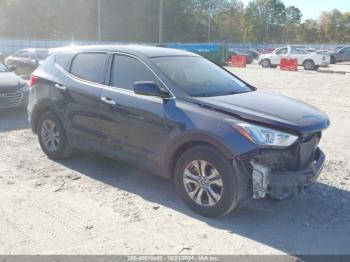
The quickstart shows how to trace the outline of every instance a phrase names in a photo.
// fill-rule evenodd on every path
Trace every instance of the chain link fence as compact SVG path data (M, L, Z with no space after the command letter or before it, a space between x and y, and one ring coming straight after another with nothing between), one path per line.
M0 52L4 54L5 56L13 53L21 49L30 48L51 48L62 47L72 45L84 45L107 44L130 44L125 42L105 42L83 41L71 41L67 40L63 41L51 40L33 40L11 39L0 39ZM225 45L229 48L235 49L240 51L247 50L253 48L253 49L276 48L286 44L269 44L267 45L263 43L259 44L239 43L226 43ZM212 44L204 43L170 43L167 45L174 46L201 46L205 47L219 45L219 43L210 43ZM303 46L319 49L332 49L345 45L328 45L320 44L316 45L306 44L297 44ZM155 43L143 43L149 45L158 45Z

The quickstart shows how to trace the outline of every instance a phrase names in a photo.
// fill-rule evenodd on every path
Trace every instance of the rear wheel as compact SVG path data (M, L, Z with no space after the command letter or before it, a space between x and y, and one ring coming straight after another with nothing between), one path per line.
M46 112L40 117L38 125L38 134L39 142L43 151L49 158L56 159L61 159L67 157L71 154L71 148L69 147L63 127L60 121L54 113L50 112Z
M306 60L303 65L305 70L315 70L315 63L311 60Z
M250 179L244 174L238 174L229 161L218 151L208 146L197 146L187 150L179 159L175 168L175 183L178 192L188 207L195 212L206 217L214 217L224 215L236 208L242 198L242 193L239 187L240 183L240 176L244 175L246 179Z
M332 64L336 64L336 62L337 62L335 57L333 56L331 56L330 59L330 63Z
M263 59L261 63L262 67L265 68L270 68L271 67L271 63L269 59Z

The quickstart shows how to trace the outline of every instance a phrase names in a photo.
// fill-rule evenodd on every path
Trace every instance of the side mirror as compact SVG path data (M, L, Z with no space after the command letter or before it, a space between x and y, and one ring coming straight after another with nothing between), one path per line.
M135 82L134 85L134 90L135 94L143 95L148 96L152 96L156 97L167 98L169 97L169 93L160 89L158 85L156 83L149 81L145 81L141 82Z

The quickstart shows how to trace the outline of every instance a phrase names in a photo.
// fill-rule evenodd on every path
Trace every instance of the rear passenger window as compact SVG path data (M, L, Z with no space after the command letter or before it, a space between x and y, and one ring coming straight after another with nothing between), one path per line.
M105 62L106 63L107 54L101 53L81 53L76 56L73 61L71 67L70 73L82 79L98 83L104 83Z
M69 72L70 65L73 58L75 54L73 53L71 54L57 54L55 57L55 62L68 72Z
M133 86L135 82L146 81L150 81L157 82L157 81L154 75L143 63L136 59L128 56L120 55L115 55L112 66L111 75L111 84L112 86L130 90L133 90Z

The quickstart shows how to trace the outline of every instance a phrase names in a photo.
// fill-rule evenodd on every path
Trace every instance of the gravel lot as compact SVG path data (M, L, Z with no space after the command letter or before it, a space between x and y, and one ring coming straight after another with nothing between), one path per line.
M0 144L1 148L0 181L0 254L273 254L350 254L350 155L350 75L343 75L309 72L287 72L276 69L262 69L253 65L243 69L230 69L236 74L256 86L262 91L278 93L296 98L315 105L328 114L331 120L331 126L324 134L321 146L327 155L327 163L318 183L302 195L284 202L253 201L247 206L225 217L214 219L203 218L188 210L178 198L171 183L116 161L85 153L77 153L72 158L59 162L51 161L44 156L35 137L30 131L24 111L0 113ZM350 66L341 66L350 71Z

